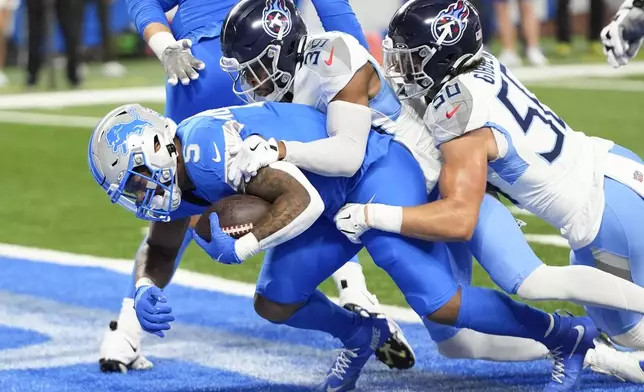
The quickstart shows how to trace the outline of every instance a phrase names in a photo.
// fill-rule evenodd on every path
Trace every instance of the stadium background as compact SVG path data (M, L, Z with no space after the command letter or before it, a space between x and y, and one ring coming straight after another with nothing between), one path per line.
M44 83L37 91L23 92L24 72L14 65L6 70L12 85L0 92L0 134L2 178L0 224L0 390L57 390L57 381L68 390L131 390L152 382L160 390L308 390L259 383L264 387L227 375L216 375L217 385L231 385L229 389L215 389L201 370L189 368L179 378L171 355L159 354L163 342L147 340L159 359L156 374L131 377L129 382L101 378L94 363L106 318L118 309L126 280L125 274L147 226L121 209L111 205L90 177L86 162L87 136L98 118L120 103L135 101L163 111L163 72L156 58L151 58L128 21L123 0L116 0L112 6L114 30L118 34L115 44L128 73L121 79L104 79L97 64L90 62L86 81L80 90L48 92ZM575 40L573 54L565 58L549 57L554 66L542 68L519 67L514 71L529 87L575 129L612 139L644 156L644 145L641 140L641 103L644 96L644 63L635 62L618 72L609 67L601 54L591 50L583 36L588 1L573 1ZM493 365L459 361L442 361L390 280L363 252L361 258L369 286L382 303L398 307L389 308L404 324L419 353L419 369L399 385L397 379L375 383L387 376L382 368L369 368L364 378L372 377L368 390L535 390L547 379L547 368L541 365ZM300 335L253 319L249 295L252 285L260 268L261 256L248 261L243 266L224 266L210 259L192 244L182 263L178 286L168 292L184 322L192 326L209 322L190 318L200 311L199 301L205 301L214 314L235 319L236 326L212 324L220 330L242 328L248 336L260 335L288 346L291 333L302 338L294 343L326 350L334 345L318 335ZM101 313L89 324L82 356L70 349L62 362L56 360L57 352L49 353L48 362L38 362L44 354L14 354L14 344L38 345L39 340L25 332L31 324L19 325L18 319L30 320L37 315L60 317L62 304L101 308ZM541 259L552 265L566 265L569 251L558 233L541 220L514 208L513 213L528 223L524 233ZM398 3L390 0L351 0L360 21L375 42ZM554 1L536 1L544 26L543 48L550 56L554 44L550 35ZM21 64L21 47L24 37L23 12L18 12L12 64ZM87 13L85 44L89 49L98 44L98 30L91 6ZM535 304L547 310L564 309L580 314L582 309L569 303L545 302ZM165 342L179 342L190 329L179 323ZM477 265L473 283L480 285L494 285ZM319 25L309 4L303 3L304 12L314 31ZM322 371L331 358L318 353L311 359L320 363L310 368ZM603 390L608 378L594 377L587 390ZM241 302L211 298L214 292L247 298ZM236 350L221 342L209 358ZM284 377L288 385L308 385L309 381ZM335 296L333 283L326 281L322 289ZM76 345L71 332L66 347ZM483 380L497 376L494 386ZM65 88L60 70L58 88ZM233 313L234 307L245 307L241 314ZM71 327L74 318L59 321ZM208 333L200 331L200 339L210 339ZM259 370L251 376L266 380ZM39 252L36 248L68 253ZM196 278L187 271L204 273ZM293 373L298 368L278 368ZM437 387L425 389L428 381ZM438 373L449 376L436 379ZM174 380L163 384L160 379ZM203 280L203 287L194 284Z

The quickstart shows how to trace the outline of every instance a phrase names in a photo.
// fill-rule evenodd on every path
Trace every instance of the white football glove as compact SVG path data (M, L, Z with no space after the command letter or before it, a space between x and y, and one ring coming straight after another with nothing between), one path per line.
M641 7L633 6L633 0L627 0L622 5L612 20L602 31L600 35L606 56L609 64L616 68L627 64L632 58L636 56L642 44L644 33L644 11Z
M242 179L247 182L256 175L258 170L271 164L278 161L279 154L278 143L274 138L267 140L257 135L252 135L237 146L230 149L231 163L228 168L228 178L237 189L241 183Z
M361 244L360 237L367 231L371 229L366 222L365 211L365 204L348 203L338 211L334 218L337 229L343 233L350 241L356 244Z
M199 78L197 71L205 69L205 64L193 56L191 50L192 42L188 39L175 40L171 33L167 32L159 32L151 37L148 42L149 45L161 62L166 72L167 80L170 85L175 86L180 80L183 85L188 85L191 80L195 80Z

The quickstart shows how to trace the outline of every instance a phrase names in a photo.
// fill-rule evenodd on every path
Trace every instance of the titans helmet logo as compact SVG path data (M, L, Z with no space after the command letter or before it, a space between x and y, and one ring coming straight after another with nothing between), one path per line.
M470 13L470 11L466 4L461 0L449 5L447 9L442 10L434 20L431 27L431 31L434 38L440 45L453 45L460 41L466 29L468 21L467 19Z
M292 26L290 10L285 6L285 0L267 0L266 5L263 11L263 27L266 33L277 39L280 34L284 36L288 35L291 30Z
M115 124L105 133L105 139L112 152L122 155L126 155L128 151L127 139L133 134L141 135L145 127L152 126L152 123L141 119L134 111L128 111L133 117L133 119L126 123Z

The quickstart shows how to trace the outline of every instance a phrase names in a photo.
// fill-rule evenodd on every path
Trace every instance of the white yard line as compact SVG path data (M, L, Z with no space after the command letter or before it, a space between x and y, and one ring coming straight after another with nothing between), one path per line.
M528 242L539 244L565 248L569 248L568 241L564 238L558 235L529 234L524 234L525 237Z
M83 90L0 95L0 110L39 108L55 108L104 104L114 104L130 102L154 102L161 103L165 102L165 91L164 86L145 87L96 90ZM599 64L582 64L560 65L541 67L518 67L511 71L522 81L527 83L585 77L583 78L599 77L608 78L639 74L644 74L644 62L634 62L625 67L614 69L605 63Z
M0 109L56 108L105 104L116 104L130 102L165 102L165 90L163 86L156 86L152 87L130 88L95 90L82 90L20 94L0 95Z
M572 80L558 81L552 81L540 82L534 85L541 88L566 89L585 90L608 91L633 92L644 92L644 81L634 80L616 80L594 79L589 80L577 79L570 79Z
M97 267L128 275L132 272L133 261L126 259L117 259L70 253L58 251L26 247L16 245L0 243L0 256L21 260L40 262L69 266L88 267ZM173 278L173 283L193 288L219 292L227 294L251 297L255 294L255 285L229 280L214 276L178 269ZM400 322L421 323L420 318L411 309L387 305L381 305L382 311ZM338 298L332 298L336 303Z

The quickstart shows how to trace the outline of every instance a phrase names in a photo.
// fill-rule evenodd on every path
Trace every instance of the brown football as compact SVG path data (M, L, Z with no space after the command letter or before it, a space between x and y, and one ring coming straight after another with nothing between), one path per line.
M195 226L195 230L199 236L209 242L211 238L209 218L210 214L214 212L218 214L221 229L234 238L239 238L251 231L256 223L267 213L272 204L256 196L237 194L222 199L215 203L205 212L201 216Z

